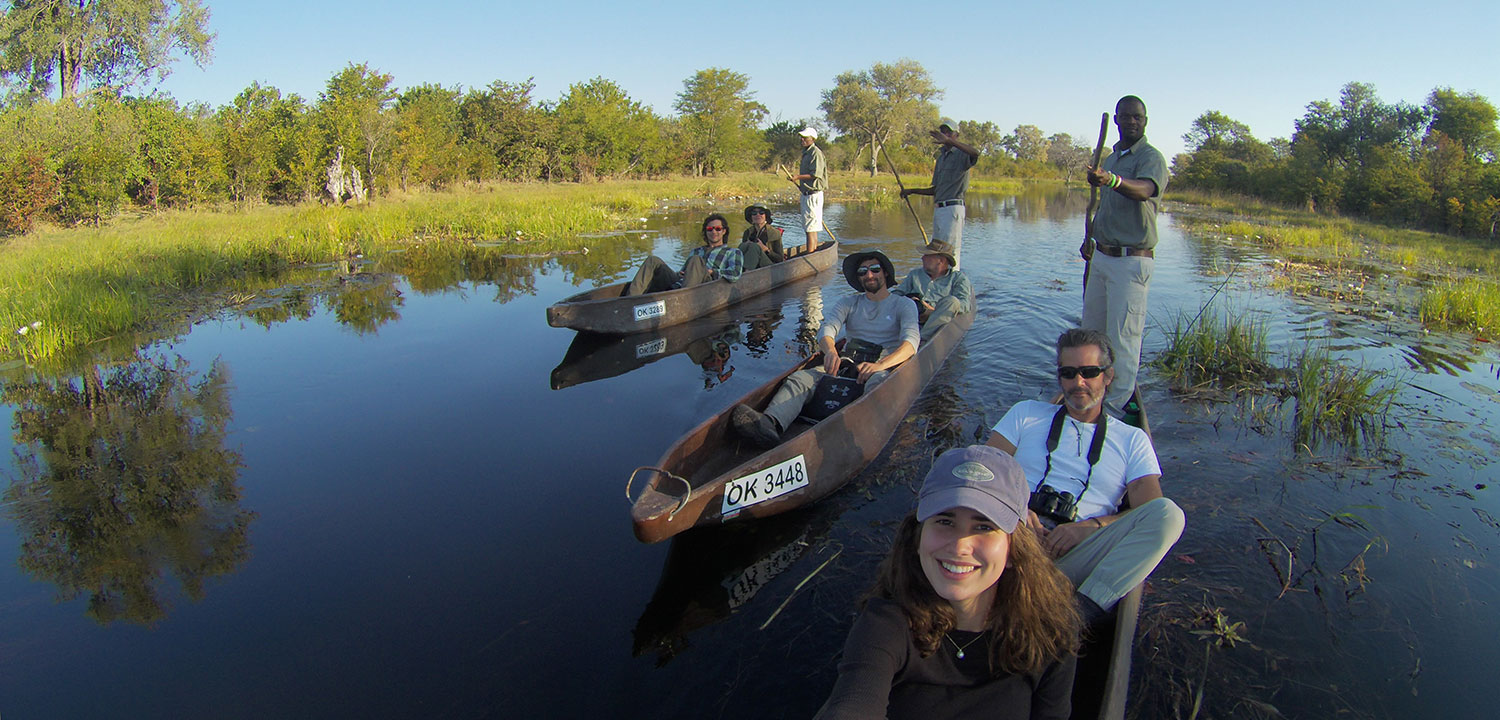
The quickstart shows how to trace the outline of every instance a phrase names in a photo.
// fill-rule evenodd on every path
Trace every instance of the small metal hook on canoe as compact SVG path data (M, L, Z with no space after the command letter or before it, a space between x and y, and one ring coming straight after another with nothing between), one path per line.
M680 499L677 506L668 516L669 521L675 518L678 513L685 508L692 496L692 486L686 479L671 473L663 469L651 466L641 466L634 470L627 481L626 494L627 500L635 501L631 498L631 489L634 479L638 473L646 469L681 482L688 492Z

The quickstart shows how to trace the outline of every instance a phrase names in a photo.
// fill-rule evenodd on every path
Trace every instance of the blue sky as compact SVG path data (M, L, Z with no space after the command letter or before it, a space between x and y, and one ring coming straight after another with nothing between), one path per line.
M750 76L752 90L776 120L817 116L820 96L837 74L907 57L922 63L946 94L939 102L944 116L997 123L1005 133L1023 123L1093 142L1099 119L1123 93L1140 95L1149 107L1148 138L1170 156L1182 150L1181 136L1200 113L1213 108L1247 124L1261 140L1288 135L1310 101L1335 98L1347 81L1374 83L1383 100L1421 104L1435 86L1476 92L1500 104L1500 54L1493 34L1500 25L1500 2L1438 0L1427 3L1318 1L1114 3L1005 3L771 2L723 4L703 2L391 2L384 0L207 0L217 35L213 60L203 70L183 60L160 88L180 100L224 105L254 80L314 99L334 72L355 61L393 75L398 88L426 83L479 88L497 79L515 82L535 77L537 100L555 100L572 84L603 75L658 113L668 115L685 78L706 67L724 67Z

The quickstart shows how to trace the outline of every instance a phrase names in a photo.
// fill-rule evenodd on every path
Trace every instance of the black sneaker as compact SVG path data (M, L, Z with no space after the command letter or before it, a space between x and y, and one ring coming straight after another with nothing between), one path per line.
M760 447L765 448L773 447L780 443L780 431L775 420L748 406L742 404L735 407L731 413L731 425L737 434Z

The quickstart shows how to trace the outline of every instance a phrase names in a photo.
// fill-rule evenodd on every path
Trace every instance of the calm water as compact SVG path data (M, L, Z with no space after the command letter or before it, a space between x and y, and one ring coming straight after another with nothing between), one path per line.
M12 374L4 381L7 461L0 548L0 711L6 719L103 717L809 717L827 693L851 614L932 456L994 422L1013 401L1049 394L1050 341L1079 318L1081 195L982 196L971 202L964 261L979 294L977 322L879 459L847 489L815 507L762 524L694 534L651 547L633 540L623 488L631 468L654 462L677 435L798 359L822 303L849 291L833 272L660 337L592 338L545 326L544 306L579 289L624 278L648 251L681 261L704 210L661 210L632 232L600 238L589 256L520 260L477 251L458 264L326 269L169 339L67 379ZM1258 314L1281 350L1316 341L1357 364L1403 372L1388 450L1296 452L1283 422L1257 432L1235 406L1179 402L1147 371L1144 382L1168 492L1188 511L1188 533L1151 580L1132 698L1141 716L1184 715L1201 687L1206 716L1488 717L1500 602L1500 502L1496 498L1500 378L1490 345L1429 334L1364 302L1294 299L1267 287L1276 264L1228 241L1194 237L1166 217L1151 299L1148 358L1179 311L1192 316L1232 270L1217 303ZM829 221L848 250L882 248L903 272L920 265L905 208L830 207ZM1217 608L1249 641L1207 651L1197 634ZM699 367L718 342L731 351L723 367Z

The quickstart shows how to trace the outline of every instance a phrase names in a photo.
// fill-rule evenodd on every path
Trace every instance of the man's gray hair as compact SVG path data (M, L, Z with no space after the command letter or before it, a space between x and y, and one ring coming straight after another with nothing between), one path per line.
M1114 360L1114 353L1107 337L1104 333L1096 330L1080 328L1073 328L1063 332L1059 337L1056 344L1057 357L1060 363L1062 352L1067 349L1093 345L1098 347L1103 358L1105 367L1112 367Z

